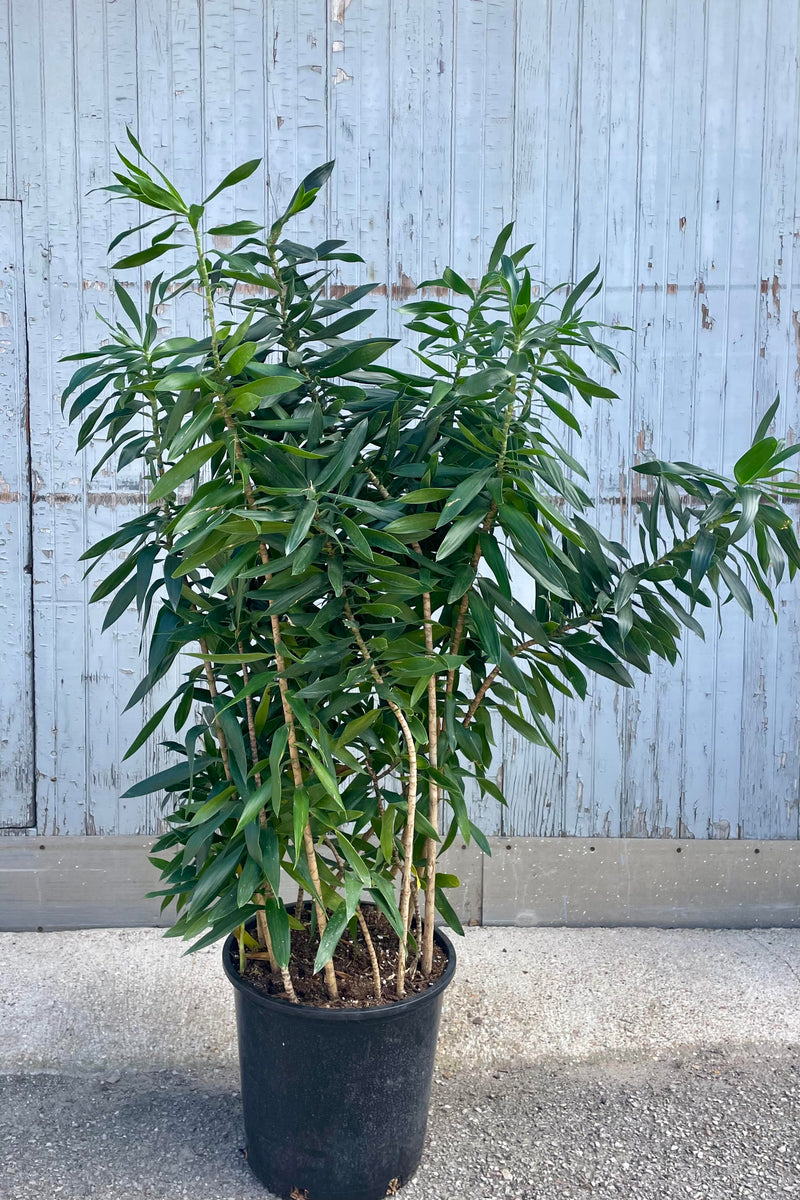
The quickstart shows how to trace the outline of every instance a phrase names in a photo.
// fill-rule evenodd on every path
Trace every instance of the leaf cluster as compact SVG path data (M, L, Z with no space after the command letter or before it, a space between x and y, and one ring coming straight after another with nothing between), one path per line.
M524 737L551 748L556 696L586 697L593 672L632 687L632 669L648 672L653 656L675 663L685 628L703 636L696 609L736 601L751 615L754 590L775 610L771 582L800 566L800 551L784 501L798 496L786 464L799 447L785 447L769 434L777 400L729 478L689 463L654 461L635 468L652 480L652 495L643 503L637 556L593 526L586 471L564 446L588 406L617 398L580 364L593 360L616 373L620 366L601 326L584 312L599 288L598 267L571 289L538 285L525 264L530 246L510 251L511 225L502 230L480 281L468 282L449 268L401 310L419 341L415 372L385 365L391 339L358 337L372 286L330 289L335 264L360 260L335 239L310 246L287 237L286 224L313 203L333 164L307 175L269 231L247 221L205 226L208 203L258 168L254 161L232 172L201 204L187 204L131 138L143 166L123 157L111 194L135 199L158 214L113 241L148 229L151 243L114 263L118 270L147 265L177 248L187 261L177 274L154 276L142 312L121 282L114 286L120 313L101 348L84 354L64 394L82 448L101 435L108 445L96 468L137 464L148 484L150 505L84 554L90 568L116 562L91 596L106 603L105 628L135 602L143 627L154 614L144 674L129 703L139 704L177 662L185 668L175 694L152 715L130 748L131 754L169 720L171 766L130 789L129 796L164 790L166 831L153 853L165 884L159 894L177 906L173 933L206 946L264 909L279 965L289 965L291 916L280 899L282 873L312 896L328 917L316 964L321 969L347 927L354 931L359 896L369 894L413 953L421 931L405 924L396 888L404 870L454 929L461 927L445 892L459 881L430 867L456 836L489 846L470 819L464 793L469 780L502 803L492 770L494 714ZM191 290L206 307L208 335L159 340L154 311ZM513 561L532 579L533 603L522 604L508 569ZM236 242L230 250L210 249L208 234L224 234Z

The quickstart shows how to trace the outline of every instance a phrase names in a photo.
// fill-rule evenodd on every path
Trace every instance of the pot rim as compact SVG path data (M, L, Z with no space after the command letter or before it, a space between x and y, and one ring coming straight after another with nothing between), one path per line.
M250 1000L272 1009L304 1019L351 1021L390 1019L394 1016L399 1016L413 1006L433 1002L451 982L457 965L457 958L455 948L450 938L441 928L437 927L434 932L435 940L447 955L448 961L442 976L423 992L407 995L403 999L367 1008L354 1009L340 1008L327 1008L304 1004L293 1004L289 1000L265 994L248 981L242 978L233 965L233 949L236 944L235 934L231 933L225 940L222 950L223 970L234 988Z

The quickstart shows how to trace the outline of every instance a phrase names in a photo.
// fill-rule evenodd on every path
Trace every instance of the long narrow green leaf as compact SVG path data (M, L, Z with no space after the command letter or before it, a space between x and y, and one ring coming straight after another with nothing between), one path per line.
M311 498L303 506L294 520L291 531L286 543L286 554L291 556L305 538L317 513L317 501Z
M220 440L194 448L187 452L182 459L168 469L151 490L149 499L152 503L165 497L173 492L184 482L193 477L212 456L224 447Z
M347 924L347 911L343 904L329 919L319 945L314 963L314 973L318 972L331 960Z
M203 200L203 205L207 205L214 198L223 191L247 179L258 169L262 160L258 158L243 163L229 172L211 193Z
M291 935L288 914L282 901L274 896L266 899L265 903L266 917L274 956L279 968L286 969L289 965L291 950Z
M697 588L706 574L714 556L717 545L717 536L710 531L704 529L698 534L691 558L691 581L693 588Z
M445 536L436 554L436 560L440 561L450 556L475 532L483 517L482 512L457 518Z
M308 821L310 803L308 792L305 787L295 788L293 806L294 859L295 868L297 866L303 846L303 832Z
M471 474L458 485L450 494L437 521L436 528L440 528L451 521L462 512L464 508L476 498L495 474L496 468L492 466Z

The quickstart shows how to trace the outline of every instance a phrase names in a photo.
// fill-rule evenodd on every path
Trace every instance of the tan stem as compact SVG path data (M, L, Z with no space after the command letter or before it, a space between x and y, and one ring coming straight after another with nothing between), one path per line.
M367 761L365 765L367 771L370 776L375 794L377 803L378 813L382 816L385 809L385 803L384 801L379 777L370 763Z
M403 935L399 942L397 972L397 995L402 998L405 993L406 960L410 914L411 877L413 858L413 848L417 795L418 763L416 748L411 730L405 715L393 700L388 699L387 704L397 720L405 738L408 759L407 796L407 812L403 843L404 856L401 885L400 908ZM384 682L357 625L350 604L345 603L346 617L360 651L376 683L381 687Z
M195 244L198 256L198 269L203 289L210 329L212 357L218 376L221 372L218 334L216 325L213 292L206 265L199 232L195 227L194 232ZM284 715L289 729L290 756L293 747L294 753L292 765L296 788L302 785L302 777L294 732L293 715L286 700L286 679L279 679L279 685L283 702ZM224 398L220 392L218 402L227 428L233 432L235 457L241 460L242 453L236 426L227 408ZM311 859L308 864L312 879L319 892L319 879L313 847L313 840L309 824L304 832L306 851L308 856L310 843ZM285 670L285 663L277 650L279 634L278 617L272 617L272 630L276 654L276 667L280 671ZM329 996L334 999L339 995L332 966L329 973L326 968L326 983ZM252 508L255 504L250 481L245 479L245 494L248 506ZM287 970L283 983L290 997L298 1002ZM325 927L325 915L320 902L316 902L321 933ZM265 566L269 557L263 540L259 545L262 562ZM223 759L227 777L231 779L226 743ZM214 696L213 672L207 671L211 691ZM222 737L220 744L222 754L224 735L218 723L218 732Z
M426 840L426 900L425 904L426 920L423 941L422 957L423 971L426 976L430 974L432 968L436 870L438 843L433 837ZM437 675L430 676L427 687L428 708L429 762L432 767L438 767L438 738L439 728L437 686ZM427 653L432 655L434 651L433 638L431 596L429 592L425 592L422 597L425 644ZM428 783L429 807L429 822L438 832L439 810L439 787L435 780L429 776ZM367 475L384 499L389 500L391 495L374 472L367 467ZM480 548L478 544L472 565L476 567L480 556ZM411 545L417 554L422 554L421 545L415 542ZM455 673L450 671L448 678L454 681ZM465 608L460 617L463 628ZM493 504L490 514L497 511ZM415 903L419 908L415 890Z
M476 693L462 722L464 728L468 727L491 685L500 673L500 667L496 666L487 676ZM594 612L564 622L555 630L548 634L551 640L557 639L558 635L571 629L578 628L602 617L602 613ZM537 644L537 639L530 639L517 645L511 652L511 657L515 657Z
M431 836L426 841L426 860L425 925L422 943L422 969L425 976L429 976L432 969L436 874L438 847L438 841ZM438 768L438 730L439 726L437 692L437 678L435 674L428 680L428 757L431 768ZM439 827L439 786L430 775L428 785L430 823L437 832ZM423 597L424 632L427 653L433 654L433 638L430 594L426 593Z
M491 686L500 673L500 667L495 667L484 680L472 701L462 723L464 728L468 728L473 718L483 699Z
M257 739L255 727L255 716L252 696L248 695L245 700L249 739L252 759L254 766L258 759ZM246 664L243 660L242 668L244 687L247 688L249 680L249 672ZM254 777L258 787L262 787L262 780L261 773L257 771ZM245 654L243 643L239 641L238 646L240 654Z
M275 651L276 667L279 674L279 686L285 723L288 731L288 749L294 785L297 789L303 786L303 777L296 737L296 732L293 714L288 698L288 684L283 673L286 668L285 660L278 650L280 638L280 628L277 616L271 616L271 625ZM327 922L325 911L321 899L321 884L316 859L316 854L310 821L307 821L303 832L304 849L310 876L314 891L313 897L320 934L324 933ZM338 988L332 962L330 959L324 970L326 987L330 999L338 999Z
M370 959L372 970L376 994L376 999L382 999L382 984L377 957L371 935L359 904L356 908L356 913L360 927Z
M287 728L289 755L295 789L303 786L303 777L297 744L294 717L288 698L288 683L284 675L286 667L285 659L279 650L280 638L280 622L278 616L274 614L269 617L274 646L275 660L284 719ZM314 902L320 934L324 933L328 921L321 900L321 888L311 827L309 820L303 832L304 850L313 887L315 891ZM242 455L237 429L223 398L219 396L218 401L226 426L234 435L234 454L238 461ZM327 993L330 999L338 999L338 988L332 961L328 961L324 970ZM246 479L244 489L248 508L255 508L255 501L250 483ZM259 543L259 553L262 565L267 566L270 560L266 544L262 539Z
M288 747L294 785L297 790L303 786L303 777L296 737L296 732L293 713L288 698L288 683L284 675L286 667L285 661L278 648L280 637L280 627L278 617L273 615L270 620L275 650L276 668L279 674L279 686L285 723L287 727L288 737ZM317 864L313 836L309 819L306 823L303 833L304 849L310 876L314 891L313 897L320 934L324 933L327 922L325 911L321 899L321 884ZM330 999L338 999L338 988L331 959L324 968L326 988Z
M257 894L254 898L254 902L259 905L256 915L258 938L260 944L265 947L268 954L270 968L273 973L278 972L278 965L274 955L271 937L264 908L264 897Z
M470 588L462 598L458 611L451 644L451 654L455 655L459 654L465 626L466 616L468 609ZM497 508L493 500L480 528L481 532L490 533L493 527L497 512ZM448 670L446 688L446 693L449 697L454 692L456 673L455 668ZM482 554L479 540L478 540L471 561L472 570L477 570Z
M514 399L512 398L506 409L502 434L502 444L497 463L497 474L502 477L506 465L508 442L514 407ZM470 588L461 600L458 612L451 645L451 654L457 655L460 649L468 607ZM491 533L497 514L497 504L493 499L480 528L482 533ZM446 693L449 697L454 691L456 673L454 669L448 672ZM481 558L480 537L474 551L471 566L476 571ZM516 380L508 387L513 397Z
M280 972L284 988L292 1004L299 1004L299 1000L296 994L288 967L280 968Z
M275 958L271 937L265 911L262 906L257 913L257 921L260 939L266 947L272 973L280 973L284 988L292 1003L299 1003L293 984L288 966L284 967L279 967ZM265 890L271 896L275 896L272 889L267 881ZM256 895L255 901L263 906L264 898Z
M295 902L294 915L297 920L302 922L303 907L304 901L304 889L302 883L298 887L297 897Z
M261 904L256 914L259 939L267 948L271 970L280 973L286 993L293 1004L299 1004L288 967L279 967L275 958L268 924L263 906L263 898L256 897L256 902ZM253 762L257 762L257 745L252 697L248 696L246 702L249 737ZM260 827L264 828L268 822L263 807L259 814ZM243 662L243 677L246 688L248 681L247 665ZM255 772L255 780L258 787L262 786L261 772ZM240 653L244 653L242 643L239 644Z
M480 704L494 681L500 674L501 668L497 665L487 676L481 685L471 703L462 723L465 728L469 726ZM530 639L514 648L511 652L512 658L537 644L537 639Z
M391 500L391 495L374 471L370 468L366 466L366 473L368 477L379 492L384 500Z
M417 949L415 955L408 968L408 976L413 979L419 965L421 955L423 932L423 928L419 902L419 888L415 881L413 888L413 903L415 923L415 935L417 943ZM427 915L427 897L426 899L426 917ZM424 931L427 932L427 920ZM427 974L430 975L430 968Z
M227 740L218 717L215 712L214 722L225 775L228 782L232 784L232 778ZM212 705L218 694L215 679L211 662L206 658L203 665L207 683L212 700ZM199 638L201 653L205 656L209 655L208 644L204 638Z

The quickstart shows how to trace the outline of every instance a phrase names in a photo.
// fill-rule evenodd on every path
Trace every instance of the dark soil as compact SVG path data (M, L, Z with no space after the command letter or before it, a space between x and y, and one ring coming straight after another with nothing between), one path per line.
M292 954L290 968L295 991L301 1004L329 1008L369 1008L397 1002L396 979L397 936L387 920L377 909L364 906L363 914L372 938L381 976L382 996L377 1000L370 958L359 929L355 943L345 931L333 958L340 999L329 1001L325 988L324 972L312 973L318 942L316 934L312 937L308 931L292 930ZM286 998L280 974L272 975L268 960L250 957L243 977L264 994ZM406 975L406 995L423 992L441 977L447 966L447 955L434 942L433 969L428 979L418 969L412 977Z

